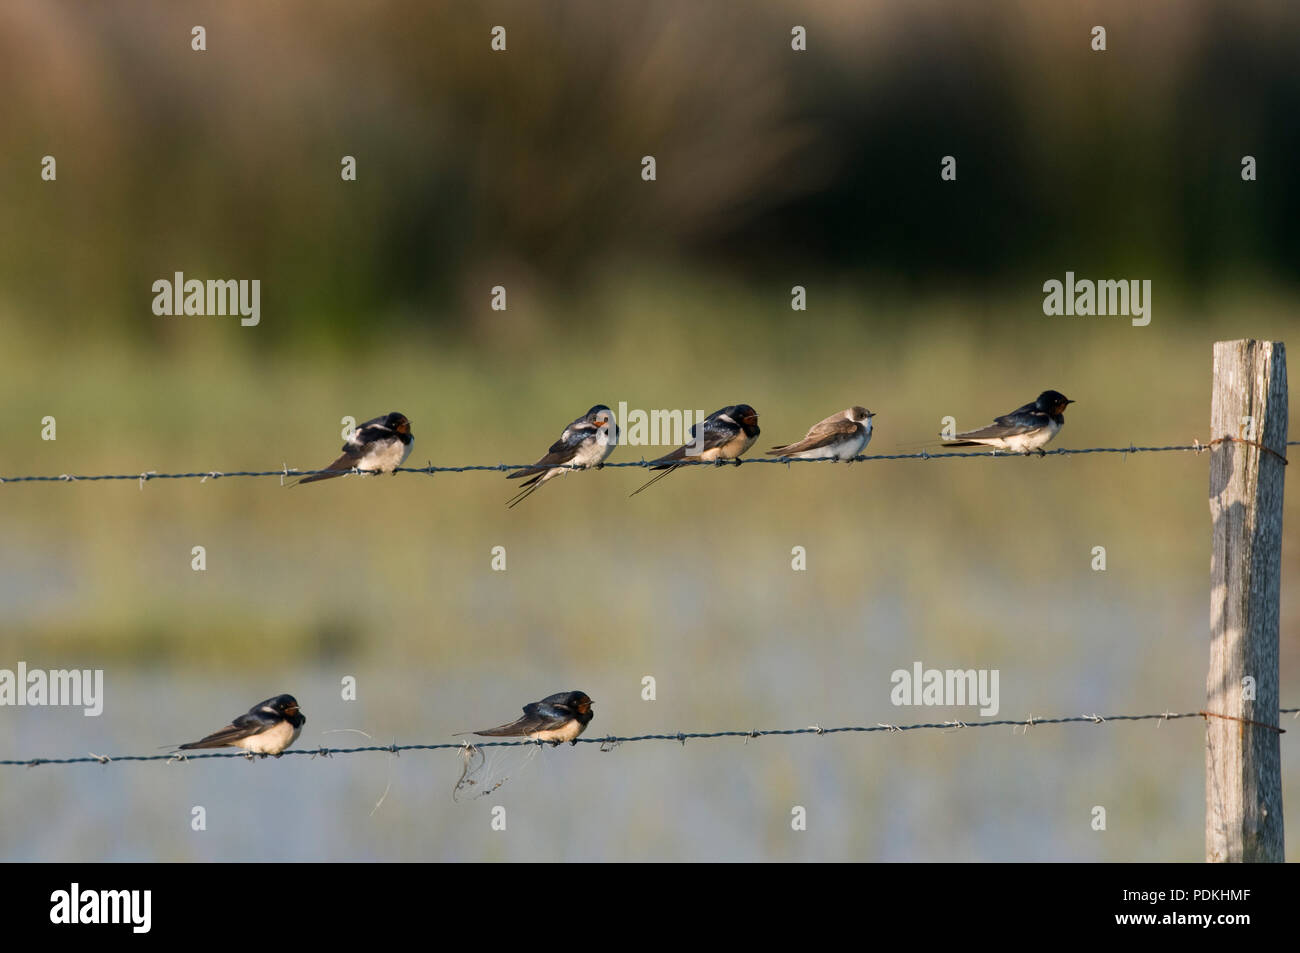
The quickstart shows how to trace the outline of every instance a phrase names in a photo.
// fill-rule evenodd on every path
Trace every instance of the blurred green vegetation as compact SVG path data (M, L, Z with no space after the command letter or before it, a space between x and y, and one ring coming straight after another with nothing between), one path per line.
M445 5L288 2L272 5L12 3L0 14L0 83L6 91L6 148L0 156L0 198L9 227L0 232L0 282L18 320L79 335L101 331L173 347L179 331L148 313L150 282L163 275L260 277L265 292L258 346L295 350L316 339L352 350L365 333L407 334L413 327L493 334L486 289L498 283L563 303L619 261L704 264L742 280L894 286L909 294L1034 285L1062 272L1147 277L1202 305L1226 281L1296 284L1300 180L1288 173L1300 152L1300 74L1293 68L1300 7L1268 2L1100 2L1085 9L1006 2L700 4L668 1L634 9L594 2ZM60 162L57 187L39 180L38 160L50 153ZM790 24L808 27L809 52L789 50ZM1248 153L1259 160L1259 182L1242 183L1239 162ZM489 29L508 26L508 52L490 52ZM207 25L208 51L190 51L192 23ZM640 157L657 156L658 181L640 181ZM359 180L340 182L341 156L357 157ZM1093 23L1108 27L1108 50L1089 49ZM958 181L939 181L943 155L958 158Z

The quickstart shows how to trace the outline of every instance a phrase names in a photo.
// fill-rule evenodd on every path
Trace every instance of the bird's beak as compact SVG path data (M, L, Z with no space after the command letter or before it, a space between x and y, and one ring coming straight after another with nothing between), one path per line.
M869 412L868 411L867 416L868 419L873 418L877 414L873 412Z

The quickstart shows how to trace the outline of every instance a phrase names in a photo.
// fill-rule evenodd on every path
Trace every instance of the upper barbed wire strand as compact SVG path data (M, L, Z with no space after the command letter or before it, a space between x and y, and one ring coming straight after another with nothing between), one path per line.
M71 474L11 476L0 477L0 483L39 482L89 482L119 480L136 481L198 479L202 481L241 477L298 477L339 472L327 470L302 470L282 467L274 470L248 471L210 471L167 473L148 471L126 474L75 475ZM926 451L908 453L859 455L852 462L911 460L936 460L966 458L999 458L1014 459L1026 456L1037 457L1038 453L1023 454L1014 452L981 450L937 453ZM1122 454L1180 452L1204 453L1212 449L1211 443L1197 443L1189 445L1070 448L1061 448L1045 451L1043 456L1066 456L1090 454ZM452 466L399 467L393 472L423 474L477 472L506 472L523 469L584 469L564 464L544 466L532 462L523 464L491 464ZM811 459L776 457L758 457L722 462L690 460L673 461L673 466L732 467L750 463L769 464L836 463L842 461L826 458ZM599 468L645 468L664 465L652 460L606 462ZM1236 442L1255 443L1235 438L1220 438ZM1300 446L1300 441L1288 441L1287 446ZM362 472L348 471L344 476Z

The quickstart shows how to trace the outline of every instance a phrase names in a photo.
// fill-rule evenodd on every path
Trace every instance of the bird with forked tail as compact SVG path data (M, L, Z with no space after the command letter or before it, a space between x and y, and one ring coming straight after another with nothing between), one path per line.
M603 404L592 407L587 413L571 422L564 430L559 439L550 446L548 453L532 465L508 474L507 479L528 478L518 493L506 505L513 508L550 480L563 474L570 469L588 469L601 466L618 444L618 427L609 408Z
M234 718L229 725L195 742L180 745L178 750L186 750L228 747L238 747L252 754L280 756L299 736L306 719L293 695L283 694L268 699L256 705L247 712Z
M342 448L342 455L321 472L304 477L293 485L310 483L346 475L354 471L392 473L406 460L412 449L413 437L408 419L401 413L393 412L384 417L378 417L364 422L351 433Z
M541 742L548 742L555 746L567 741L574 745L594 716L591 699L582 691L569 691L551 695L539 701L524 706L522 717L510 723L493 728L472 732L480 736L520 736Z
M1055 390L1048 390L1041 393L1036 400L994 420L992 424L975 430L958 433L942 446L949 447L984 446L1026 454L1036 452L1041 456L1045 456L1044 446L1058 434L1064 423L1063 412L1068 405L1074 402Z
M727 461L740 462L738 458L753 445L760 433L757 413L750 405L742 404L725 407L707 416L705 420L693 426L690 431L691 441L670 453L651 462L651 470L662 471L629 495L633 497L681 466L683 462L690 459L721 464Z

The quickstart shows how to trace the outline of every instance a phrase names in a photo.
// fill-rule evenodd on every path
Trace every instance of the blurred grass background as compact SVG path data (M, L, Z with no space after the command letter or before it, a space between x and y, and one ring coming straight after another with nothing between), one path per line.
M0 9L5 148L0 153L0 333L10 359L0 380L7 432L0 474L317 468L337 452L341 417L404 411L414 424L413 465L531 461L590 404L710 410L744 400L760 410L763 447L796 439L814 421L856 402L878 411L874 453L932 437L945 414L970 427L1054 387L1075 398L1059 446L1170 444L1208 438L1211 342L1241 336L1287 340L1297 321L1297 9L1266 3L1087 4L1075 10L1028 4L664 4L615 10L599 3L444 5L15 4ZM292 690L310 718L302 745L350 745L347 726L411 743L506 720L524 702L573 687L595 698L595 734L971 718L973 712L893 708L888 673L912 666L999 668L1004 717L1199 708L1209 639L1207 457L1152 455L685 471L629 501L642 473L619 470L565 477L511 512L499 474L401 476L282 490L273 479L0 487L0 666L105 667L106 714L0 710L3 757L140 752L205 733L264 696ZM452 805L455 758L32 770L5 779L0 848L6 859L1196 859L1201 855L1203 738L1198 725L1041 729L1022 736L902 736L545 752L486 803ZM1153 320L1043 317L1041 283L1069 269L1081 277L1153 279ZM173 274L262 280L262 322L153 316L151 282ZM1296 608L1283 599L1283 702L1297 700ZM1296 581L1295 505L1288 502L1283 593ZM511 835L494 840L484 814L490 802L511 807ZM219 838L189 831L191 804L207 803ZM1283 739L1288 800L1299 780L1290 734ZM790 805L810 807L808 836L789 831ZM489 27L507 25L509 52L489 52ZM808 26L809 52L789 51L791 24ZM958 156L958 182L939 182L939 157ZM1091 832L1091 805L1107 805L1111 831ZM1260 182L1240 182L1241 155L1259 159ZM1107 25L1109 51L1088 50L1092 24ZM344 674L359 677L358 702L337 700ZM358 182L338 180L340 156L358 157ZM793 284L808 287L809 311L789 311ZM657 155L659 181L639 180L643 154ZM189 50L192 24L207 26L208 51ZM58 159L58 183L38 179L44 154ZM644 674L657 676L659 701L640 701ZM495 284L508 286L509 310L488 308ZM790 571L792 546L807 547L808 572ZM40 441L42 416L58 418L58 441ZM192 546L207 547L208 571L190 570ZM495 545L507 547L508 571L489 571ZM1107 547L1108 572L1089 569L1095 545ZM121 836L96 834L110 815Z

